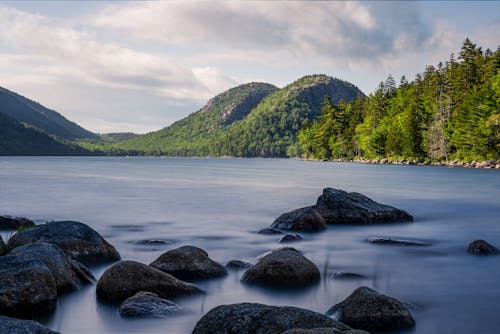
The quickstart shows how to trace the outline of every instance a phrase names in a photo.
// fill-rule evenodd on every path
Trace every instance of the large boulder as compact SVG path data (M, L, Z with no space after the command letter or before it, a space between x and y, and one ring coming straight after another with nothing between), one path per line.
M476 240L469 244L469 245L467 249L467 252L478 255L485 255L498 254L499 250L484 240Z
M234 333L243 334L279 334L287 330L297 328L308 329L322 327L328 327L335 328L339 330L349 330L349 327L322 314L299 308L286 306L282 307L251 303L240 303L242 304L221 305L211 310L200 319L193 330L192 334L210 334L214 333L223 334L230 334Z
M28 219L19 217L5 216L0 216L0 230L14 230L30 228L35 226L36 224L32 221Z
M106 270L98 281L96 291L98 297L103 301L119 303L141 291L145 291L154 293L163 298L170 298L178 296L199 294L203 292L201 289L194 285L182 281L168 274L147 265L133 261L123 261L114 265Z
M48 314L55 310L57 301L57 288L53 273L43 262L39 261L11 255L0 256L0 314L16 316L27 316Z
M324 219L327 224L365 224L390 222L413 221L413 217L403 210L376 202L365 196L354 192L348 193L341 190L330 188L325 188L322 195L318 199L315 208Z
M294 329L283 332L280 334L369 334L369 333L363 330L352 329L350 330L343 331L338 329L332 328L316 328L312 329Z
M256 265L248 269L242 277L242 281L249 283L280 287L301 287L313 284L320 280L320 274L319 269L315 265L296 250L292 248L287 248L274 251L262 257Z
M184 308L168 300L158 297L158 295L150 292L141 291L124 301L119 308L119 314L124 317L130 318L147 317L152 317L161 318L173 313L176 313L183 310Z
M277 218L271 225L270 228L274 229L278 229L290 231L311 232L315 232L325 230L327 226L325 221L323 218L314 207L307 207L294 210L290 212L284 213Z
M51 330L46 327L35 321L29 320L22 320L8 317L0 315L0 333L17 334L58 334L60 333Z
M352 294L343 301L329 309L326 314L337 320L342 322L354 328L372 331L388 331L408 329L415 326L415 321L407 308L399 301L395 299L379 293L367 287L359 287Z
M192 280L219 277L226 275L227 271L225 267L209 258L207 253L202 249L192 246L182 246L182 247L166 252L150 264L150 266L183 280Z
M86 265L119 260L120 256L116 249L105 240L94 230L88 226L82 223L71 221L58 221L56 222L49 222L17 233L9 240L8 245L9 249L29 244L38 243L49 243L58 245L66 255L70 256Z

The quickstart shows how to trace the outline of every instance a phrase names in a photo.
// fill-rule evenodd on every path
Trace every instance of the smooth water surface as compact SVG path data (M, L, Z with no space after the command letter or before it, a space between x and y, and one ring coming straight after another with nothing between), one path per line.
M321 283L305 290L281 291L246 286L239 281L244 271L230 271L226 278L197 282L208 293L204 296L174 300L188 309L184 314L163 319L125 320L118 315L116 308L101 304L95 299L95 286L88 286L61 298L56 312L52 317L39 320L51 328L66 333L190 333L199 317L217 305L241 302L257 302L275 305L290 305L323 312L346 297L358 286L365 285L408 303L417 325L410 333L500 333L500 256L480 257L467 254L465 250L469 242L482 238L500 247L500 171L422 166L372 165L275 159L122 158L94 157L0 157L0 213L26 217L41 223L50 220L77 220L90 225L118 249L124 259L132 259L148 264L165 251L189 244L204 248L212 258L223 263L235 258L253 262L260 254L284 246L278 243L279 236L260 235L255 232L267 226L283 212L314 204L324 187L333 187L362 193L378 201L404 209L414 215L416 222L373 226L330 226L327 232L303 235L305 240L292 244L319 267L322 275ZM365 239L371 236L388 236L424 239L431 242L431 246L396 246L369 244ZM133 242L149 238L170 240L169 245L139 246ZM345 280L332 277L339 271L360 273L367 278ZM101 275L105 267L91 268L97 278Z

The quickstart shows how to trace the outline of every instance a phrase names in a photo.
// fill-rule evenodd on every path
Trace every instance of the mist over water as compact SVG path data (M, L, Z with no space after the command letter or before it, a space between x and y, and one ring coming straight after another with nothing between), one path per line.
M404 209L415 217L415 223L388 224L372 226L330 226L326 232L303 235L304 240L291 244L319 267L322 281L313 287L296 291L267 289L244 285L239 281L244 271L230 271L225 278L194 282L207 291L207 295L173 300L186 308L187 313L162 319L127 320L120 317L116 308L99 303L95 297L95 284L61 297L54 316L38 320L51 328L66 333L190 333L199 318L216 305L243 302L254 302L302 307L322 313L345 298L358 286L365 285L408 303L417 324L414 330L405 333L500 333L500 256L479 257L466 254L465 249L471 241L481 238L500 247L500 171L422 166L369 165L276 159L123 158L95 157L1 157L0 162L0 213L30 218L39 223L50 220L76 220L90 225L116 247L124 260L134 260L149 264L165 251L185 245L194 245L205 249L214 260L224 263L235 258L252 262L262 253L282 247L276 235L260 235L255 232L271 224L281 213L315 203L323 188L330 187L359 192L377 201ZM372 236L389 236L421 239L431 242L431 246L398 246L369 244L365 239ZM333 274L342 271L362 274L364 278L338 279ZM170 242L163 245L140 245L135 242L145 239L160 239ZM95 267L91 270L98 279L106 267Z

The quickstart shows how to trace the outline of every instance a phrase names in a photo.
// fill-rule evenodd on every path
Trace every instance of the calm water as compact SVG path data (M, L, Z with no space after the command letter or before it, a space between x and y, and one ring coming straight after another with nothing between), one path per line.
M51 328L66 333L190 333L198 319L216 305L241 302L257 302L276 305L291 305L323 312L346 297L358 286L365 285L409 303L418 326L408 333L500 333L500 256L476 257L465 253L466 244L475 239L483 238L500 247L500 171L418 166L369 165L266 159L232 159L60 157L0 157L0 213L27 217L39 222L50 220L75 220L85 222L99 232L118 249L123 258L150 263L166 250L189 244L204 248L214 260L224 263L232 259L252 261L260 254L280 247L277 236L258 235L255 231L267 226L283 212L315 203L323 188L328 186L362 193L376 200L402 208L415 216L415 223L372 226L332 226L324 233L305 235L305 240L292 244L321 269L322 279L319 285L297 292L268 290L242 285L239 281L243 271L231 271L228 277L197 283L208 292L206 296L175 300L188 309L184 315L154 320L124 320L118 315L116 309L96 302L94 286L89 286L61 298L56 313L42 322ZM424 247L373 245L364 241L371 236L394 236L424 239L432 242L432 246ZM150 247L133 245L134 240L163 238L172 241L170 245ZM332 274L340 270L364 274L364 279L342 280L332 278ZM98 278L106 268L92 268Z

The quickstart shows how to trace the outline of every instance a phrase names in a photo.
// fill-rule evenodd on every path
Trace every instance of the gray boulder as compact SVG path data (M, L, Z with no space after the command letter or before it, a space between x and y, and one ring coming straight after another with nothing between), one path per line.
M55 310L57 301L57 288L53 273L43 262L11 255L0 256L0 314L15 316L28 316L48 314Z
M498 254L499 250L484 240L476 240L469 244L469 245L467 249L467 252L478 255L485 255Z
M259 234L265 234L270 235L283 234L283 232L277 229L268 227L270 228L264 228L258 231Z
M29 244L38 243L50 243L58 245L66 255L75 259L86 265L119 260L120 256L116 249L105 240L94 230L88 226L82 223L71 221L60 221L56 222L49 222L15 234L8 242L9 249Z
M243 334L279 334L289 329L300 328L308 329L312 328L325 327L335 328L339 330L349 330L351 328L322 314L300 308L284 306L286 307L271 306L253 303L240 303L242 304L221 305L211 310L200 319L193 330L192 334L230 334L234 333Z
M51 330L46 327L35 321L29 320L22 320L8 317L0 315L0 333L17 334L58 334L60 333Z
M285 243L299 241L303 239L300 235L296 234L285 234L280 238L279 243Z
M320 273L318 268L314 264L293 248L286 248L271 252L260 259L256 265L248 269L244 274L241 280L248 283L280 287L301 287L313 284L320 280Z
M359 287L352 294L343 301L329 309L326 314L337 320L342 322L354 328L372 331L391 331L407 329L415 326L415 321L407 308L399 301L395 299L379 293L367 287Z
M0 230L14 230L30 228L35 226L36 224L32 221L28 219L19 217L4 216L0 216Z
M150 266L183 280L191 280L212 278L224 276L228 273L225 267L209 258L207 253L202 249L192 246L182 246L182 247L166 252L150 264Z
M182 281L168 274L147 265L133 261L123 261L114 265L106 270L98 281L96 291L97 295L102 301L119 303L141 291L145 291L154 293L163 298L171 298L184 295L192 295L204 292L194 285Z
M316 328L312 329L294 329L283 332L280 334L369 334L369 333L363 330L352 329L350 330L343 331L338 329L332 328Z
M314 207L304 207L306 208L301 208L285 213L280 216L271 224L270 228L274 229L278 229L290 231L311 232L315 232L325 230L327 226L325 221L322 216L318 213Z
M141 291L124 301L119 308L119 314L124 317L132 318L145 317L152 317L161 318L183 310L184 308L166 299L161 298L156 294L149 292Z
M318 199L315 208L324 219L327 224L365 224L391 222L413 221L413 217L404 211L390 206L378 203L363 195L354 192L348 193L344 191L331 188L325 188L322 195Z

